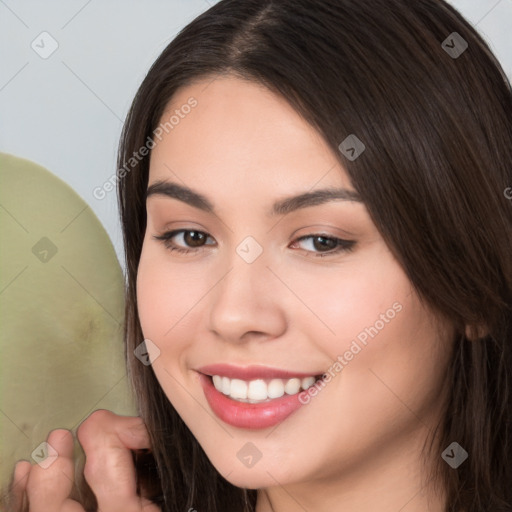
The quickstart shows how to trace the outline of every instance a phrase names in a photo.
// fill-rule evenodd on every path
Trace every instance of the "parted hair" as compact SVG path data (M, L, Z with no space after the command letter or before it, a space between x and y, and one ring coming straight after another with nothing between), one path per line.
M421 300L441 316L450 320L456 331L447 379L449 394L443 405L443 417L423 451L436 461L424 478L447 495L446 512L494 512L512 509L512 202L505 191L512 186L512 92L509 80L485 41L457 10L441 0L221 0L184 27L155 61L137 92L124 125L118 156L118 196L126 259L125 349L127 366L140 412L149 430L153 448L150 463L138 469L140 488L167 512L184 512L191 508L210 512L254 512L257 490L236 488L218 473L161 388L150 366L141 365L133 351L144 339L138 317L135 281L146 227L145 193L148 183L150 154L126 170L126 163L153 135L169 102L178 89L207 78L232 76L261 84L285 99L324 139L339 159L365 204L376 227L405 272ZM367 146L363 154L351 162L337 147L350 134L354 134ZM470 456L457 470L450 467L440 455L455 440ZM150 469L158 478L146 478Z

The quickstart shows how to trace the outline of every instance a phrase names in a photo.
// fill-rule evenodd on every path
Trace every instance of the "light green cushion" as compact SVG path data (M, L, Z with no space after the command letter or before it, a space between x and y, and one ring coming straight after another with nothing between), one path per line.
M87 204L72 188L45 169L27 160L0 153L0 469L0 482L2 489L7 485L16 460L24 458L32 462L31 453L54 428L75 428L93 409L104 408L125 415L136 414L125 371L122 326L124 312L123 275L112 244L101 223Z

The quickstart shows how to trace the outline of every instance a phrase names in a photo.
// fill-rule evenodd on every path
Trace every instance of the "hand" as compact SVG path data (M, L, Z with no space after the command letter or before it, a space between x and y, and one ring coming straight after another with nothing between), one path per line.
M160 512L159 508L148 500L136 494L136 474L131 450L150 448L149 436L141 418L137 417L120 416L106 410L97 410L90 414L88 418L82 422L77 431L77 437L84 450L86 457L84 476L96 497L99 512ZM73 488L74 479L73 438L70 431L58 428L48 435L47 441L59 454L52 464L45 469L38 465L32 465L27 461L21 461L16 464L11 485L13 504L13 512L22 512L28 501L28 512L86 512L81 504L69 497Z

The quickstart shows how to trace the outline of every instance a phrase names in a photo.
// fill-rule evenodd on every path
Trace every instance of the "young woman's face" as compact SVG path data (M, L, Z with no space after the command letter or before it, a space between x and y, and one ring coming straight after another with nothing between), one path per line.
M315 131L283 100L261 86L229 77L201 81L177 92L162 119L162 124L172 118L151 153L149 187L160 181L189 189L206 199L202 203L190 193L153 192L147 198L147 228L138 272L137 295L141 326L153 361L153 370L167 396L221 474L238 487L259 488L329 481L377 471L392 461L409 472L414 472L422 442L438 416L453 331L423 307L405 274L382 239L337 157ZM327 189L345 189L343 198L305 198L279 206L288 198ZM240 401L248 392L254 400L277 396L260 405ZM313 377L325 373L329 376L304 392ZM216 376L216 384L233 397L216 390L207 374ZM176 230L167 241L154 238ZM340 132L340 143L350 134ZM362 141L371 149L372 141Z

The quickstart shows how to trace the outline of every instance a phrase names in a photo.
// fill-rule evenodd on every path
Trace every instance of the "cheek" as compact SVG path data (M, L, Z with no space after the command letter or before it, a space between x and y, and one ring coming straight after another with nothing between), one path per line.
M353 418L360 418L372 410L372 417L360 432L371 436L371 429L378 429L384 435L392 435L394 426L407 424L421 418L424 424L429 424L437 410L443 390L443 381L450 355L452 333L448 327L440 325L429 311L425 310L415 293L410 293L405 286L401 294L397 291L393 299L400 303L402 309L386 322L376 322L376 313L385 313L379 309L373 311L374 318L370 315L363 329L353 325L352 330L365 334L365 343L361 343L357 333L349 342L351 347L358 346L356 354L346 346L338 347L337 354L343 354L346 361L340 379L336 379L344 409L352 412ZM357 428L357 421L349 427Z
M143 248L137 274L137 305L139 318L144 338L154 342L160 351L159 357L153 361L152 366L155 375L166 395L180 414L190 406L180 384L185 363L184 357L189 347L197 337L197 318L194 322L194 308L200 299L206 292L204 279L191 275L190 268L182 271L175 265L170 265L165 254L160 255L158 250Z
M181 269L177 264L170 265L164 256L143 249L137 273L137 301L139 317L143 333L147 338L164 339L171 338L175 329L192 328L194 325L186 325L194 315L189 314L208 290L208 282L204 275L195 273L192 267L184 265Z
M449 357L451 331L447 328L441 331L435 317L424 308L404 271L387 250L377 246L373 251L367 251L364 258L354 259L338 267L333 267L330 273L320 268L305 275L298 272L287 277L294 283L294 292L305 301L312 314L297 316L301 330L312 333L318 347L332 360L332 375L342 375L342 379L336 379L335 387L342 386L344 397L358 396L365 408L389 406L396 401L400 402L393 393L402 397L421 401L421 394L425 398L439 391ZM341 363L334 367L336 361Z
M297 315L298 322L304 327L309 326L310 333L315 326L318 328L317 342L327 348L333 358L347 350L354 339L358 339L364 344L375 332L375 324L378 332L388 330L388 326L401 314L396 311L404 308L402 303L411 293L411 285L401 268L386 250L376 246L376 249L354 257L343 264L329 268L313 267L306 273L301 269L293 273L288 270L287 281L293 283L293 291L304 303L311 312L304 315Z

